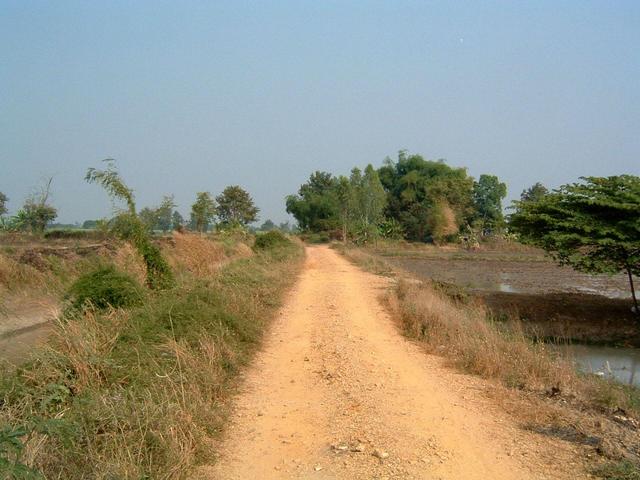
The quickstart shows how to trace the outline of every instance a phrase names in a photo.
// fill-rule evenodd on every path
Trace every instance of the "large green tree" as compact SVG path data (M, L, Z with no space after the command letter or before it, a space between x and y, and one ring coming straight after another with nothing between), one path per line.
M297 195L289 195L286 199L286 210L295 217L299 227L302 231L320 232L337 229L342 226L341 215L341 207L345 203L338 197L338 185L340 181L330 173L317 171L310 176L308 181L300 186Z
M432 161L426 160L421 156L400 151L396 162L387 157L382 167L378 171L381 182L387 194L388 200L386 210L386 216L399 222L408 239L425 241L431 238L429 215L442 209L435 204L445 202L454 213L457 226L461 225L471 220L475 211L473 199L473 178L468 175L466 169L449 167L443 160Z
M213 222L216 214L216 203L209 192L198 192L196 195L196 200L191 208L191 228L200 232L205 232L209 229L209 225Z
M510 228L519 235L522 241L543 248L560 263L588 273L607 273L626 272L629 281L635 312L639 312L633 277L640 275L640 177L628 175L606 177L583 177L581 182L563 186L534 200L516 202L516 212L510 217Z
M257 220L259 211L249 193L236 184L225 188L221 194L216 197L217 204L216 212L222 227L243 227Z
M474 202L476 211L475 215L484 230L496 231L504 226L504 218L502 205L502 201L506 196L507 192L507 188L505 183L500 182L497 176L493 175L481 174L477 182L474 182L473 191Z

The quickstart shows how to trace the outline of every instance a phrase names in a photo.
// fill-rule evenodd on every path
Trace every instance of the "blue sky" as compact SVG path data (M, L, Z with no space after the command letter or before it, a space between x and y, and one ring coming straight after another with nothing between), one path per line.
M284 201L316 169L346 174L354 165L378 164L402 148L457 166L468 166L470 174L494 173L508 184L510 200L537 180L554 187L583 175L640 174L640 1L461 2L355 1L208 2L176 1L45 2L0 0L0 189L10 197L9 208L14 211L43 176L54 175L53 200L64 222L107 216L111 204L99 188L82 182L86 169L109 157L115 158L124 177L134 189L140 206L157 204L163 194L173 193L184 214L199 190L217 194L228 184L238 184L250 191L262 211L261 219L285 220Z

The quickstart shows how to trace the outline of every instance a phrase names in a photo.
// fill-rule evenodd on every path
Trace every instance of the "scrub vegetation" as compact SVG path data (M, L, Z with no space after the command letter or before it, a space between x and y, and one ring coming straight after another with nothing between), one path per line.
M208 259L208 244L217 245L209 238L192 235L188 240L179 236L176 245L165 247L166 256L181 270L173 287L136 296L139 289L131 278L111 267L100 267L76 281L68 293L76 307L57 322L49 342L30 362L12 371L3 372L0 391L0 472L22 478L185 478L192 467L200 462L211 460L207 444L221 428L226 414L222 402L231 390L233 378L258 345L263 331L301 264L302 247L285 237L256 249L255 255L247 246L237 248L237 257L227 257L221 244L216 247L217 257ZM192 266L216 262L221 268L206 273ZM125 284L130 291L126 298L117 298L114 288ZM203 244L199 249L190 248L197 243Z
M133 192L125 183L110 160L104 169L89 169L85 180L103 187L117 206L113 218L92 224L93 233L43 235L44 224L27 232L3 233L0 256L0 292L5 299L46 296L61 307L47 342L20 365L0 364L0 478L130 479L187 478L195 465L212 460L211 443L223 426L227 414L223 402L233 391L234 379L260 343L262 334L303 261L302 244L275 230L254 237L245 227L259 213L248 194L238 186L229 187L204 209L194 208L192 219L197 233L186 233L171 196L165 196L160 207L137 210ZM219 216L219 227L214 235L207 232L215 215ZM10 230L17 225L14 219L2 224ZM154 236L154 227L158 227L165 235ZM48 195L43 195L39 204L46 206ZM166 234L174 225L177 232Z

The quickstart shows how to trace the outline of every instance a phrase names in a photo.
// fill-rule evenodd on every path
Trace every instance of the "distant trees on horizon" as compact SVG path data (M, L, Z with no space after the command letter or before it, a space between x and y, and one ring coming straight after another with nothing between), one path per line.
M350 238L365 243L378 237L400 237L415 241L433 241L437 243L447 241L465 228L475 228L488 233L502 230L505 225L502 202L506 195L506 186L494 175L481 175L477 182L469 176L465 168L450 167L443 160L429 161L419 155L400 150L396 161L387 157L380 168L376 169L369 163L363 173L357 168L353 169L350 177L334 176L329 172L313 172L308 181L301 186L296 194L288 196L286 200L287 212L293 215L303 231L316 232L332 232L343 239Z

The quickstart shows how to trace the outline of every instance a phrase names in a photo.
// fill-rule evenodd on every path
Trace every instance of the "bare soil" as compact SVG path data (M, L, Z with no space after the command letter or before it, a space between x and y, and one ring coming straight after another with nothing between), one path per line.
M43 297L36 300L27 296L21 296L4 302L0 311L0 361L7 361L13 364L17 364L27 359L30 353L35 346L45 341L50 331L50 321L57 316L57 306L53 299L47 297Z
M590 478L584 471L579 446L544 434L522 429L485 394L486 386L481 379L457 373L443 365L442 358L425 354L423 350L403 337L378 299L389 286L390 280L362 271L327 247L309 247L303 273L268 335L263 349L247 372L234 402L231 424L219 444L211 446L218 454L217 464L201 468L195 477L203 479L484 479L561 479Z

